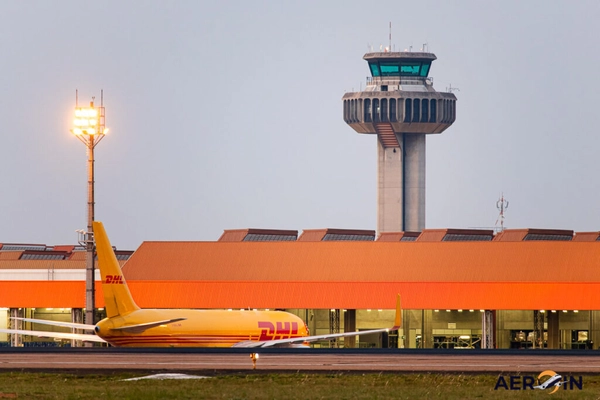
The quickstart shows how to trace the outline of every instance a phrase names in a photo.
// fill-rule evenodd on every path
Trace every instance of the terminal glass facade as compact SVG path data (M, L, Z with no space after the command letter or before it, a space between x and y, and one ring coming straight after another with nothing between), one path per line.
M596 350L600 349L600 311L548 310L541 311L523 310L496 310L494 314L495 323L494 336L495 349L533 349ZM392 332L388 335L377 334L357 337L355 342L351 344L343 339L333 342L325 341L313 344L314 347L347 347L370 348L390 347L407 348L426 348L454 350L482 348L482 310L403 310L403 327L397 332ZM291 310L306 321L312 335L342 332L348 315L347 310L339 310L339 320L334 328L331 324L331 317L333 310ZM355 310L355 330L375 329L393 325L394 310Z

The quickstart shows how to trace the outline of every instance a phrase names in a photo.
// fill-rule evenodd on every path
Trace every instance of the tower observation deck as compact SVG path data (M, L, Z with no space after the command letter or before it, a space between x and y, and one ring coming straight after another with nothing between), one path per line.
M378 168L377 232L410 231L422 231L425 227L425 191L426 147L425 134L440 134L456 120L456 96L451 93L437 92L429 75L431 64L437 58L433 53L413 52L380 52L365 54L364 58L368 63L371 74L367 79L365 91L346 93L343 97L343 116L346 123L359 133L377 135Z

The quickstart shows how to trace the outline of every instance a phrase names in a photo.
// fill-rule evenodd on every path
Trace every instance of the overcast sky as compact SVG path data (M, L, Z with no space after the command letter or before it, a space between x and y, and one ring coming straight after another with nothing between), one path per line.
M600 137L597 130L600 58L600 1L396 1L377 2L328 1L101 1L3 1L0 16L0 136L0 243L75 244L77 229L85 228L87 194L86 149L70 132L77 88L82 103L103 92L109 133L96 149L96 219L104 222L114 245L121 249L135 249L145 240L217 240L224 229L247 228L303 229L326 228L376 229L376 137L356 134L342 119L343 92L362 89L369 69L362 58L371 46L387 45L390 21L394 48L419 50L425 42L437 57L430 74L438 91L458 87L457 122L442 134L427 137L427 197L426 224L428 228L493 227L498 215L495 203L502 191L510 203L505 223L508 228L547 228L600 231L598 160Z

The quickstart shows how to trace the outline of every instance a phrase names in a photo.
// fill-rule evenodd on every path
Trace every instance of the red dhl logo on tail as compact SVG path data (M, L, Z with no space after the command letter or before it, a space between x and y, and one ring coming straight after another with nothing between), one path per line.
M123 277L119 275L107 275L106 278L105 283L108 284L123 284Z
M274 340L292 338L298 336L298 322L276 322L276 326L271 322L263 321L259 321L258 326L262 330L258 341Z

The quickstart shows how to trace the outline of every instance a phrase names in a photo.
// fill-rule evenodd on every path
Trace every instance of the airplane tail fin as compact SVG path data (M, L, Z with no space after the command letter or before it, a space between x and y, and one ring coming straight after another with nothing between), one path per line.
M102 281L102 287L104 295L106 312L108 318L126 314L139 309L132 297L108 237L102 223L96 221L92 223L98 258L98 264Z

